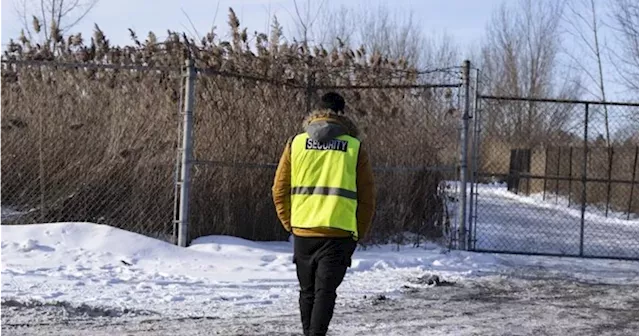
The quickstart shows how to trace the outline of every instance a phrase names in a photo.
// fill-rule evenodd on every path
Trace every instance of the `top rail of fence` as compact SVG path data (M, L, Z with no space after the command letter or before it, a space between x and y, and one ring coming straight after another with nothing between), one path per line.
M300 83L293 83L266 77L262 77L248 74L244 74L209 68L195 67L196 72L200 74L244 79L259 82L268 82L276 85L280 85L300 89L305 89L328 90L332 89L351 90L380 89L421 89L444 88L457 88L461 87L462 83L432 83L410 84L382 84L360 85L328 85ZM112 64L69 62L64 62L40 60L14 60L2 59L1 64L15 65L43 66L65 68L90 69L121 70L150 71L173 72L181 72L184 66L165 66ZM448 71L452 71L453 68L445 68L441 69L435 69L416 72L415 74L429 74Z
M481 99L492 100L526 101L533 102L542 102L559 103L582 104L604 105L621 106L639 106L639 102L619 102L601 101L579 100L557 99L540 98L530 97L520 97L504 96L482 95L477 96Z
M301 89L332 90L330 89L353 90L376 89L419 89L442 88L457 88L461 87L462 83L442 83L406 84L383 84L361 85L332 85L310 84L298 84L274 79L266 77L262 77L251 75L236 73L209 68L196 68L197 73L205 75L227 77L243 79L259 82L267 82L272 84Z

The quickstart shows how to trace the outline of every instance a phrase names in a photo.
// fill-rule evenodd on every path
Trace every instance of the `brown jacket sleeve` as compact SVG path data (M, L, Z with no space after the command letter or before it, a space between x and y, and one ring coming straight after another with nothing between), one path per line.
M291 232L291 227L290 221L291 217L291 202L290 187L291 183L290 179L291 175L291 141L289 140L286 145L279 162L276 172L272 189L272 196L278 217L286 231Z
M372 169L367 152L361 147L359 152L357 168L357 196L358 200L357 215L357 219L359 239L364 239L368 233L375 213L375 202L376 194Z

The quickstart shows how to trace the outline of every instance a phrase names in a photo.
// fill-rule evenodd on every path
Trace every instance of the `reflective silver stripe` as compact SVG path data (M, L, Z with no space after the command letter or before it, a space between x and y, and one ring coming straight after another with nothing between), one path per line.
M344 197L350 199L357 200L357 192L348 190L347 189L326 187L295 187L291 189L291 195L296 194L301 195L299 194L309 195L313 194L328 195L334 195Z

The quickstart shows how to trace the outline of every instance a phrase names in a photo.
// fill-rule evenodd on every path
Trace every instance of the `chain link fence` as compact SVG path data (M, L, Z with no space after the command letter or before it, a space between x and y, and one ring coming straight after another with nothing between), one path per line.
M2 224L21 224L81 221L106 224L166 240L170 239L171 232L179 108L181 92L181 68L164 68L41 62L35 61L2 61L2 152Z
M276 166L287 140L303 131L302 122L323 93L336 90L347 99L346 115L357 125L373 166L377 192L376 213L370 235L363 244L395 243L420 245L425 240L442 240L451 248L468 250L638 259L638 104L609 103L479 96L480 71L467 60L461 66L428 70L418 69L403 57L391 58L376 52L339 45L330 49L284 40L281 27L274 25L269 34L244 31L234 11L229 12L230 39L221 39L212 32L197 41L171 30L162 42L151 31L143 41L131 30L132 45L114 47L98 27L86 45L81 35L56 36L54 45L33 44L25 36L8 44L2 62L1 171L3 180L0 204L3 225L80 221L106 224L184 245L203 235L231 235L254 240L280 240L288 238L276 216L270 193Z
M194 152L190 213L189 218L189 236L193 238L211 234L229 235L256 240L284 240L288 237L278 221L271 197L271 188L278 160L287 138L295 127L293 115L301 115L305 108L305 92L291 84L286 84L267 78L254 78L224 73L207 68L197 69L193 138Z
M193 142L194 151L189 234L191 238L205 235L218 234L232 235L255 240L280 240L288 238L276 215L271 196L271 188L278 161L288 139L303 131L303 121L323 93L333 91L341 92L347 103L346 114L357 126L374 168L377 193L376 217L366 244L390 243L418 245L427 239L442 239L448 229L447 218L453 209L447 208L445 182L457 179L457 153L458 143L460 69L454 68L414 74L408 72L324 67L307 69L301 73L264 77L251 77L227 73L209 68L197 68Z
M192 68L56 63L41 61L5 61L2 65L2 132L2 224L21 224L67 222L88 222L105 224L177 243L179 224L185 219L179 208L186 200L189 239L215 234L230 235L256 240L281 240L289 238L277 219L271 196L271 188L277 163L288 138L303 131L302 122L320 95L328 91L339 91L347 101L346 113L358 127L374 168L378 196L376 218L367 244L390 243L418 245L427 239L446 239L455 209L449 205L449 182L458 180L458 131L460 119L460 67L421 72L384 69L355 69L351 67L312 67L296 73L282 72L259 76L250 71L227 71L196 63ZM181 199L180 191L185 182L182 174L185 161L189 186L187 199ZM184 143L185 133L194 140L187 147ZM189 151L194 153L184 161L182 155ZM185 89L193 78L191 91ZM190 105L184 92L192 98Z
M335 90L346 96L347 114L358 127L373 164L378 195L375 220L367 244L392 243L403 244L442 239L456 247L454 231L464 231L469 250L638 259L638 104L511 98L480 96L472 117L465 114L466 93L460 67L423 72L345 67L308 67L295 73L283 68L263 76L241 74L195 64L191 69L193 77L179 67L160 67L57 63L33 61L5 61L2 65L2 219L3 225L79 221L105 224L175 242L178 225L185 219L178 205L188 203L188 238L214 234L230 235L256 240L280 240L288 238L277 219L270 195L276 165L287 139L303 131L302 122L322 93ZM461 135L472 120L467 165L470 198L458 199L462 156ZM180 194L184 162L188 163L190 189L186 200ZM192 78L192 91L186 90L193 100L189 105L183 92ZM192 147L182 145L185 134L192 135ZM460 223L461 208L470 219ZM192 151L186 162L181 154Z
M471 215L472 249L479 251L638 259L638 104L511 98L482 96L479 101L481 108L477 114L479 119L475 132L479 141L475 155L478 172L474 174L475 190L471 198L474 210Z

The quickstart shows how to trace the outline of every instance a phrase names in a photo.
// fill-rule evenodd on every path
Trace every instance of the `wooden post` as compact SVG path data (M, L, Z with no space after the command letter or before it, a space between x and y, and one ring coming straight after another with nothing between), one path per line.
M531 148L524 150L525 154L526 162L526 171L529 176L531 172L531 164L530 164L532 152ZM527 182L526 187L526 195L529 196L530 194L530 186L531 178L532 177L528 176L526 182Z
M571 204L572 186L572 159L573 147L569 147L569 179L568 183L569 183L568 202L568 206L569 208Z
M607 187L606 202L605 217L608 217L609 208L610 204L611 189L612 169L614 151L612 146L611 148L611 146L607 148L608 154L608 166Z
M561 149L561 147L558 147L557 161L556 178L555 198L556 201L555 202L556 206L558 204L559 184L560 163Z
M548 172L549 154L549 147L548 145L545 149L545 165L543 181L543 200L546 200L547 179Z
M636 148L634 161L633 166L633 172L631 182L632 180L630 191L628 206L627 220L631 219L630 218L633 194L635 184L636 172L636 166L638 162L638 157L639 147L637 146Z

